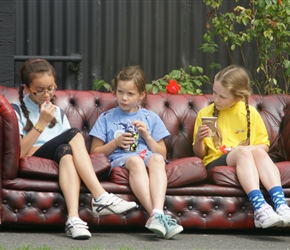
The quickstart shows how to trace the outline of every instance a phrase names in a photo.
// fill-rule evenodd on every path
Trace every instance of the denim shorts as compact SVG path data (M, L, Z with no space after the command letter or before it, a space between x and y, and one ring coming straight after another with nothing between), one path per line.
M124 168L127 160L130 156L138 156L138 154L123 154L125 155L121 157L116 160L115 159L112 163L111 161L111 169L112 169L119 166L123 168ZM153 154L159 154L157 153L147 152L145 155L143 160L145 164L146 167L150 158ZM166 164L170 162L169 161L165 159L164 160Z

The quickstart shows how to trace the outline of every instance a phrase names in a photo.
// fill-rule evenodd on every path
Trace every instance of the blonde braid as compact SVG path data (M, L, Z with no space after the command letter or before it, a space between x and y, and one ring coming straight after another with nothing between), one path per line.
M239 145L243 145L245 146L250 144L250 133L251 135L250 127L251 123L250 125L250 111L248 101L248 97L245 97L245 106L247 113L246 118L247 116L247 138L245 140L241 141Z

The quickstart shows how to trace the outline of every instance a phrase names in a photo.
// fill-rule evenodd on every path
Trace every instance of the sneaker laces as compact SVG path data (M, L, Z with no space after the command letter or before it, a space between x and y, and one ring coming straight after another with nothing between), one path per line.
M167 223L164 222L166 222L165 217L165 215L164 214L156 213L152 215L151 218L152 218L151 220L152 222L155 218L157 220L166 227Z
M171 226L175 226L177 224L177 220L172 218L170 215L165 215L164 218L165 216L165 220L168 226L170 227Z

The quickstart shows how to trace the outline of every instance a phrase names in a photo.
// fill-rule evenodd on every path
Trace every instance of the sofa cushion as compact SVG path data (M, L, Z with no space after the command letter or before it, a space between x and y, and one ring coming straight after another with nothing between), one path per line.
M222 186L236 187L240 187L240 184L236 174L236 168L231 166L220 166L212 168L209 172L208 170L208 179L211 183ZM275 163L280 173L282 186L285 188L290 186L290 166L289 162L283 161L285 162L281 162Z
M20 158L19 177L23 177L33 179L54 180L58 180L58 165L55 161L48 159L41 158L33 156L27 156ZM90 156L94 169L94 170L100 181L102 180L106 180L107 178L110 167L110 163L108 159L105 155L101 154L94 154Z
M229 166L217 166L219 167L215 167L208 171L208 179L210 183L223 186L236 187L240 187L240 184L237 177L235 167Z
M205 168L202 162L199 158L195 157L189 157L180 159L172 160L166 166L166 171L168 182L168 188L179 187L184 186L189 184L201 182L207 178L207 173ZM112 171L110 175L109 180L115 183L123 185L129 185L128 178L129 180L129 174L128 170L120 167L115 167Z

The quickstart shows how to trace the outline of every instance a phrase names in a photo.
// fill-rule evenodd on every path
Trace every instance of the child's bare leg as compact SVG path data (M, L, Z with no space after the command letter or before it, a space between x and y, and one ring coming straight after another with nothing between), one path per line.
M153 208L157 208L158 209L163 210L166 191L167 185L167 178L165 170L165 162L162 156L158 154L153 154L148 161L149 178L150 188L151 197L153 204Z
M126 169L128 169L129 173L129 181L130 187L132 191L144 208L147 212L149 214L151 213L153 208L152 203L151 196L149 188L149 180L147 171L143 161L139 156L133 156L128 158L125 165Z
M66 156L62 157L59 163L59 181L60 187L64 196L68 212L68 217L79 216L78 211L79 204L80 180L79 176L74 166L72 165L74 164L71 155L64 155Z
M245 147L240 147L237 149L232 151L227 157L227 164L231 166L236 166L237 177L238 177L240 183L244 190L247 194L251 191L253 190L260 189L259 186L259 177L255 162L253 157L252 152Z
M276 186L281 186L281 179L279 171L277 167L273 162L269 156L267 152L262 149L254 149L256 150L252 151L253 155L259 175L261 181L264 187L268 190Z
M71 147L73 154L73 161L76 169L81 179L85 184L86 186L90 191L93 197L96 198L100 197L104 192L106 192L101 185L93 169L92 163L87 150L85 146L85 144L83 136L79 133L77 133L74 137L69 143Z

